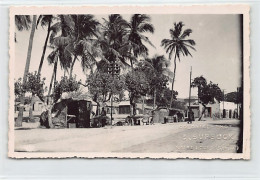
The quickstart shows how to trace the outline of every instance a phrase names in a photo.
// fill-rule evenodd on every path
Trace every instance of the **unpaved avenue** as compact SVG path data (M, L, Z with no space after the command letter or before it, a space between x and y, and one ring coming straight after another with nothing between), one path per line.
M85 129L39 129L15 130L15 150L18 151L43 152L180 152L207 152L211 153L226 152L232 153L236 151L236 143L238 138L239 130L238 126L239 121L235 120L219 120L217 121L209 121L195 122L192 124L183 123L148 125L150 126L130 126L112 127Z

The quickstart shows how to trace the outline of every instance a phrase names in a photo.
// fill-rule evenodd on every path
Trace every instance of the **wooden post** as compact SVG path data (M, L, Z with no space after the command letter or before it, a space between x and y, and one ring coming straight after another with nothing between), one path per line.
M192 68L191 66L190 75L190 81L189 94L189 108L190 110L190 106L191 92L191 80L192 72Z

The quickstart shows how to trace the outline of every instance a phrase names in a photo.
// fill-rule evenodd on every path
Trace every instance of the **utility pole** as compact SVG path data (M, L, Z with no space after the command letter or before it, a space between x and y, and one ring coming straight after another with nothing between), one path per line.
M154 98L153 107L153 111L155 109L156 99L156 88L154 91Z
M145 99L144 101L144 96L142 96L142 106L143 116L145 114L144 111L144 103Z
M223 89L223 118L225 118L226 114L224 107L224 100L225 102L224 94L224 90L226 89ZM225 112L225 113L224 114L224 112Z
M190 80L189 93L189 108L190 110L190 106L191 94L191 83L192 71L192 67L191 65L190 76Z
M108 73L112 75L114 81L114 75L119 75L120 71L120 68L118 64L114 62L111 62L108 66ZM112 127L113 115L113 93L111 89L111 106L110 111L111 121L111 125Z
M237 119L239 119L239 104L238 106L239 100L239 88L237 86L237 94L236 92L237 96Z
M111 125L112 127L113 115L112 116L113 112L112 114L113 108L113 93L111 91L111 106L110 110L111 116Z

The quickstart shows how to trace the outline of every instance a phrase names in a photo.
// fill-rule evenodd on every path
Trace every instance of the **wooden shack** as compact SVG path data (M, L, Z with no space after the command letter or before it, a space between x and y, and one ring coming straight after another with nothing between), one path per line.
M165 123L165 116L166 118L169 114L169 113L168 109L164 108L160 108L155 110L154 111L153 119L154 123Z
M68 127L85 128L89 128L90 126L90 115L92 110L92 106L91 101L81 100L68 99L64 99L54 105L52 109L52 113L54 116L52 120L54 126L63 128Z

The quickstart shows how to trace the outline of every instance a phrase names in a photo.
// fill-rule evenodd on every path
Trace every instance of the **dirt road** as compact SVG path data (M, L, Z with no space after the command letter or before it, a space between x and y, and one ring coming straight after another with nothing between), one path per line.
M213 153L226 152L232 153L236 152L238 136L239 133L238 120L220 120L216 121L208 121L194 122L193 124L181 123L160 124L143 126L126 126L83 129L47 129L27 128L15 130L15 151L36 152L161 152L174 152L178 153L191 152Z

